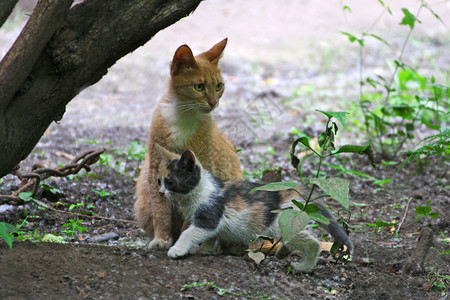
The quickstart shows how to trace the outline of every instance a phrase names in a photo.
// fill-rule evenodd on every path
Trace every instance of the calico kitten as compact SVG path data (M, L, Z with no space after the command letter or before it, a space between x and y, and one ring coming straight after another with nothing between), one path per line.
M239 162L234 147L225 134L220 131L211 116L211 112L217 107L224 90L224 85L218 63L227 42L226 38L205 52L194 57L190 48L186 45L180 46L175 53L170 68L170 80L168 89L158 105L153 115L147 152L137 183L137 199L134 205L135 216L139 224L149 235L154 234L150 247L157 249L168 249L180 233L183 222L182 216L172 209L168 201L159 195L156 176L160 159L155 147L156 142L173 152L181 154L184 149L192 149L203 166L218 178L223 179L243 177Z
M293 190L275 192L265 191L257 191L252 194L248 193L254 188L263 185L239 179L220 180L203 168L196 158L193 152L189 150L184 151L181 157L157 145L157 149L161 156L161 162L158 182L160 186L159 194L171 201L191 224L181 235L175 244L169 250L167 255L171 258L178 258L186 255L195 247L209 239L216 238L220 244L247 245L258 235L270 236L276 238L281 237L278 221L279 214L272 211L293 206L291 199L298 199L298 194ZM320 243L309 231L305 230L296 236L296 242L282 245L277 252L277 256L283 257L293 250L301 253L303 258L301 262L296 264L296 269L307 273L315 266L320 250ZM319 205L322 214L330 220L330 224L325 226L330 233L347 247L348 251L352 251L353 246L348 236L325 207ZM293 243L296 248L292 248Z

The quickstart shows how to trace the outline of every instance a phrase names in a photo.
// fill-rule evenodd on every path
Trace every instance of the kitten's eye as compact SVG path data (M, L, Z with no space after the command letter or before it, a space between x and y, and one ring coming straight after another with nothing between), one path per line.
M158 186L161 186L161 179L159 179L157 180Z
M221 82L217 84L216 89L217 92L221 91L223 88L224 86L225 85Z
M198 84L194 84L194 89L199 92L203 92L205 89L205 85L202 83L196 83Z
M165 179L165 184L167 187L168 188L172 188L176 185L175 184L172 180L168 179Z

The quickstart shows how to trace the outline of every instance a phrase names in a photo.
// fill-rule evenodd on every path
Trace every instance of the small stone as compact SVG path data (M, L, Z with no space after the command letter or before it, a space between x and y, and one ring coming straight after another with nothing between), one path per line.
M111 240L115 240L119 239L119 235L117 233L113 232L108 232L110 233L106 233L99 235L91 237L88 240L88 242L93 243L98 243L107 241Z

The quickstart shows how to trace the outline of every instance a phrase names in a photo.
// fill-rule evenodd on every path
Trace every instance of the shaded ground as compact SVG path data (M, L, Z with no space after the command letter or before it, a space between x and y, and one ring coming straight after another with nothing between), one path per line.
M221 106L215 115L220 126L242 151L238 155L249 178L259 179L262 168L281 167L284 180L298 180L291 172L286 154L294 137L290 133L293 126L315 137L325 123L313 109L350 110L350 99L357 97L357 52L342 36L337 36L338 30L350 31L341 17L337 18L338 4L318 8L310 1L281 1L275 5L267 1L210 1L203 2L196 13L157 35L149 44L117 63L100 83L82 93L69 106L61 125L53 124L28 159L22 163L22 170L28 170L36 161L52 168L69 162L67 156L103 147L107 150L102 164L95 165L90 175L48 179L44 182L62 192L40 192L35 198L67 213L42 210L34 203L18 207L0 207L0 221L22 226L20 237L35 241L43 238L46 233L61 235L70 218L80 220L87 231L68 240L71 244L14 242L12 252L0 241L0 299L139 299L240 299L244 298L327 299L440 299L448 290L438 291L438 275L449 276L449 255L439 255L450 248L447 243L450 215L449 164L441 158L429 159L420 165L410 164L395 175L398 165L382 164L373 170L363 158L345 158L326 162L363 172L378 179L391 179L391 183L381 186L366 178L341 174L328 166L323 169L330 176L340 176L351 180L351 226L355 252L352 262L334 264L329 258L322 256L313 272L307 275L289 272L289 263L298 256L280 260L273 257L266 258L259 266L247 257L227 256L194 256L174 261L168 259L165 252L150 251L146 247L149 240L133 222L81 217L69 213L92 213L112 219L132 220L135 181L147 136L152 110L165 86L169 59L178 45L188 42L198 53L226 35L231 39L222 64L227 88ZM443 31L432 19L424 16L427 27L420 27L406 58L415 64L425 65L424 71L433 70L433 64L443 67L449 65L448 31ZM404 275L400 266L416 246L419 231L426 226L432 228L435 239L426 260L424 273L413 276ZM398 5L396 18L381 21L380 35L393 27L387 38L396 50L401 44L403 31L397 28L399 7L409 6L415 1L403 1ZM384 60L395 51L372 44L367 50L367 72L379 72ZM367 14L380 8L375 0L374 6L350 2L356 27L368 28ZM365 223L400 221L407 212L397 236L387 226L376 233ZM437 219L422 216L417 222L414 208L426 205L431 198L431 211L440 213ZM0 182L1 194L8 194L17 189L19 182L10 175ZM104 233L116 233L119 240L91 243L89 239ZM11 42L16 28L0 33L0 42ZM350 129L340 138L355 143L357 132ZM306 163L304 176L311 176L315 164ZM449 8L441 8L441 18L450 17ZM341 207L330 201L336 214ZM215 24L204 24L212 18ZM69 210L71 204L81 206Z

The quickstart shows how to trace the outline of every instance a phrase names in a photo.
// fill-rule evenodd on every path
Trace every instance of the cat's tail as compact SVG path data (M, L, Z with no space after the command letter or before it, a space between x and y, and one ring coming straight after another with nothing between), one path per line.
M349 253L353 253L353 244L348 235L344 229L336 220L329 210L322 204L316 201L317 202L313 202L320 208L320 213L330 221L329 225L321 224L333 237L347 247L346 251ZM275 254L282 245L282 243L274 241L273 243L269 241L263 241L262 243L258 243L250 245L249 249L253 250L260 251L267 254Z
M317 202L313 203L320 207L320 213L330 221L331 222L327 225L323 224L320 225L322 226L336 239L346 246L349 253L352 253L353 249L353 244L350 239L348 235L344 229L336 220L331 213L324 205Z

